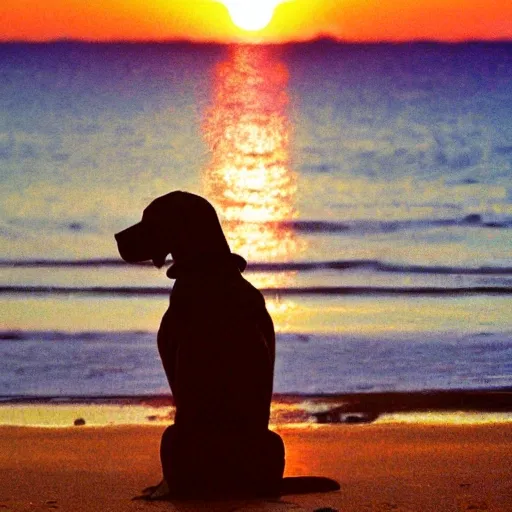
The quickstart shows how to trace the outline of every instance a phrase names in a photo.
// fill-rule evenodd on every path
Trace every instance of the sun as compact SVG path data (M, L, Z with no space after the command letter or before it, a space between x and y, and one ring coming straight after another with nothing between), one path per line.
M243 30L250 31L259 31L266 27L272 19L275 7L283 0L223 0L230 14L233 23Z

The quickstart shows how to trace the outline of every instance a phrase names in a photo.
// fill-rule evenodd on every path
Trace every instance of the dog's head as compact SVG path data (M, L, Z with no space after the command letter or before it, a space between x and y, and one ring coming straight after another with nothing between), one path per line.
M215 209L206 199L190 193L179 191L175 191L157 198L145 208L140 222L120 232L115 235L120 255L125 261L132 263L152 260L156 267L164 266L166 256L170 253L176 262L194 258L201 254L230 254L230 250L221 228Z

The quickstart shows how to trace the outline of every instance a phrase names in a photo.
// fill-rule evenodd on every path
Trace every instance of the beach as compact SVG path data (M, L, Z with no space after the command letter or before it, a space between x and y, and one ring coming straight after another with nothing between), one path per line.
M442 424L327 425L296 428L281 426L275 430L283 437L286 447L286 476L319 475L334 478L340 482L342 490L330 493L283 497L279 502L157 502L131 501L145 487L158 483L160 476L158 452L162 426L117 426L56 428L0 427L0 511L82 511L176 510L182 512L197 511L274 510L315 510L327 506L341 512L383 511L481 511L504 512L512 510L512 422L499 424L468 425Z

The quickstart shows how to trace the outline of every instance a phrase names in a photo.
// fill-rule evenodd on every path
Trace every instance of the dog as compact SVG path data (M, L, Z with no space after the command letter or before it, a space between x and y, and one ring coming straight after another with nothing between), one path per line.
M163 317L157 336L158 349L176 407L174 424L166 429L161 440L160 455L164 479L161 484L146 490L147 499L171 499L275 497L296 492L316 492L339 489L335 481L320 477L283 478L285 459L284 445L280 436L268 429L272 394L275 356L275 336L273 322L266 308L262 294L241 276L247 264L242 257L231 252L214 208L205 198L182 191L175 191L155 199L144 211L141 221L115 235L120 255L126 262L135 263L150 260L160 269L170 253L174 262L166 274L176 280L171 293L169 307Z

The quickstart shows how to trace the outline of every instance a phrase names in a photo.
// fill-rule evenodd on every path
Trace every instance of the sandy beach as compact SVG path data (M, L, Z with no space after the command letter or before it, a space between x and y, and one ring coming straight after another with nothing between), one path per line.
M503 512L512 511L512 424L456 425L390 424L380 425L335 425L277 428L287 447L286 475L322 475L337 479L341 484L341 491L332 493L282 497L281 502L177 503L131 501L144 487L157 483L160 477L158 454L162 426L118 426L58 428L0 427L0 511L123 511L136 510L161 511L176 510L182 512L194 511L275 510L315 510L328 507L341 512L428 511L482 511Z

